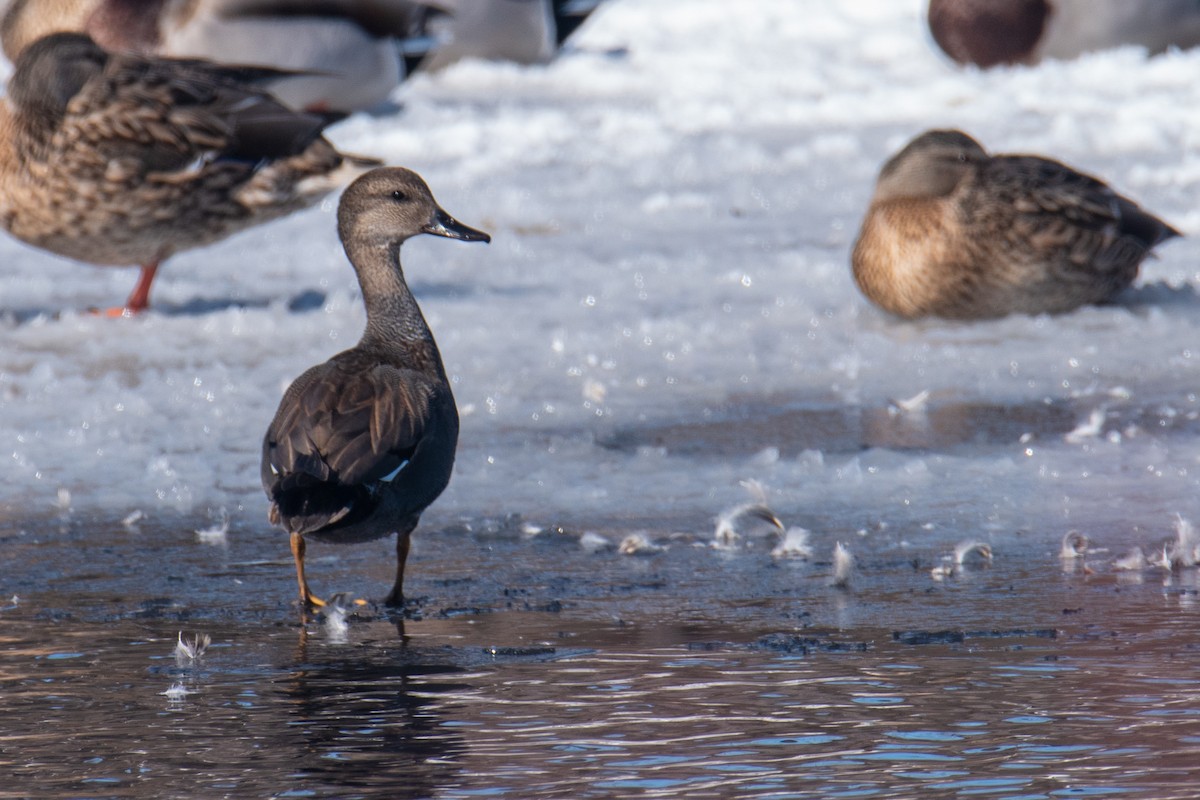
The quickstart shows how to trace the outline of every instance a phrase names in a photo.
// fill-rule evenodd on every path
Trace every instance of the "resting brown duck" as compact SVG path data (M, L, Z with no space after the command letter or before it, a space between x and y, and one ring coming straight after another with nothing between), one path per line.
M1064 313L1085 304L1106 302L1135 281L1141 263L1157 244L1180 233L1098 180L1053 160L1027 155L989 155L974 139L957 130L932 130L918 136L883 166L852 257L853 274L862 292L879 307L903 317L988 318L1014 314Z
M339 154L321 135L327 121L323 116L291 111L257 86L264 81L281 77L278 70L109 54L83 34L59 33L42 38L22 51L8 86L7 102L0 108L0 222L12 235L34 246L95 265L141 266L141 277L123 310L134 313L148 307L150 287L159 264L174 253L216 242L234 233L307 207L377 161Z
M366 329L358 345L301 374L288 389L265 436L261 472L263 485L270 501L269 520L289 531L302 601L307 606L324 605L309 589L304 571L305 537L352 544L397 533L397 568L394 586L384 602L389 605L403 605L403 578L410 537L423 511L448 485L455 456L459 424L455 404L434 338L405 280L398 255L403 241L423 233L468 241L491 241L487 234L458 223L438 206L424 181L414 172L399 167L374 170L355 181L344 193L338 209L338 233L360 283L367 316Z

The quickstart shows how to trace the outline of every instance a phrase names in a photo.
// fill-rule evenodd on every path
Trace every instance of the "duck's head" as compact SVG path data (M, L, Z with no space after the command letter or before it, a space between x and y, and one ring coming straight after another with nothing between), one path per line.
M873 200L877 202L899 199L917 199L942 197L954 190L965 175L979 163L988 158L986 151L971 137L957 130L930 130L918 136L884 164L879 175Z
M108 60L108 54L86 35L74 33L55 33L37 40L23 50L16 60L13 74L8 86L9 99L19 111L55 123L63 117L69 102L92 78L102 72Z
M1031 62L1053 12L1050 0L929 0L928 23L933 39L944 52L959 64L974 64L984 68L1005 64Z
M490 242L491 235L458 222L438 205L424 180L414 172L404 168L377 168L361 176L346 189L341 198L338 211L338 228L343 242L392 247L418 234L430 234L458 240Z

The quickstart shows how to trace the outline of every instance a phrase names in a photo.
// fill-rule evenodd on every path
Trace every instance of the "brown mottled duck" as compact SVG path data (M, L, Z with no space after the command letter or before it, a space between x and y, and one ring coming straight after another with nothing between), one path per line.
M286 108L258 86L264 81L281 77L278 70L107 53L84 34L57 33L33 42L18 58L0 114L0 224L14 236L31 245L96 266L141 266L140 280L120 312L138 312L148 307L151 284L160 264L174 253L211 244L239 231L303 209L377 162L340 154L321 135L327 118Z
M1096 179L1058 162L1032 155L989 155L974 139L955 129L924 132L884 164L852 256L853 274L862 292L879 307L907 319L929 316L957 319L993 318L1011 314L1063 313L1083 305L1108 301L1135 281L1141 262L1163 241L1180 233Z

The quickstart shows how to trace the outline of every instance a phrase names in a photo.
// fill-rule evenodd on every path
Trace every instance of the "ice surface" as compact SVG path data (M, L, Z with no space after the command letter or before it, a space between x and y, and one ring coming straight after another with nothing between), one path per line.
M404 246L405 269L441 346L464 422L451 486L425 517L427 527L517 514L537 522L664 519L664 526L707 531L716 512L745 500L740 480L759 480L779 517L809 529L818 553L858 536L937 555L964 537L986 539L995 531L1083 532L1095 541L1152 547L1173 531L1175 516L1200 517L1198 244L1188 237L1167 244L1121 303L1057 317L1017 317L988 323L899 322L867 305L850 280L848 256L881 160L925 127L960 126L997 152L1041 152L1103 177L1190 235L1200 232L1200 51L1151 58L1132 47L1027 69L956 70L930 46L918 0L839 4L790 0L610 0L597 13L568 53L546 68L469 62L401 86L396 116L356 115L331 132L339 146L417 169L449 213L494 235L490 248L424 238ZM334 201L169 262L159 276L154 311L132 321L96 318L82 309L120 302L135 281L133 270L85 268L1 238L0 454L4 458L2 514L13 522L58 512L64 496L72 513L190 515L202 527L227 509L234 536L268 528L258 474L261 436L287 383L307 367L356 342L364 319L352 271L336 241Z

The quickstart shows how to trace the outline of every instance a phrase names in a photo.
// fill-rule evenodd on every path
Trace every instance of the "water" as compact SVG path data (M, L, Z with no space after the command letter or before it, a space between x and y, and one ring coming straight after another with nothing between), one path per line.
M995 560L966 565L942 582L930 577L942 554L902 544L913 531L852 539L859 566L848 590L830 586L828 557L776 562L762 546L722 553L706 545L712 529L688 531L685 521L643 520L637 530L666 549L646 557L583 550L576 531L511 519L463 521L419 532L410 564L411 603L403 617L389 617L366 598L383 595L391 569L389 544L310 548L310 578L318 592L348 591L345 626L298 610L286 543L279 534L231 527L223 544L203 544L188 519L144 528L65 514L5 535L17 596L0 610L3 719L0 765L14 777L2 797L755 797L1193 797L1200 728L1197 570L1120 573L1092 568L1103 547L1081 560L1060 561L1056 542L1028 532L994 536ZM195 661L174 655L180 637L211 636L211 645ZM614 518L593 531L614 541L634 529Z

